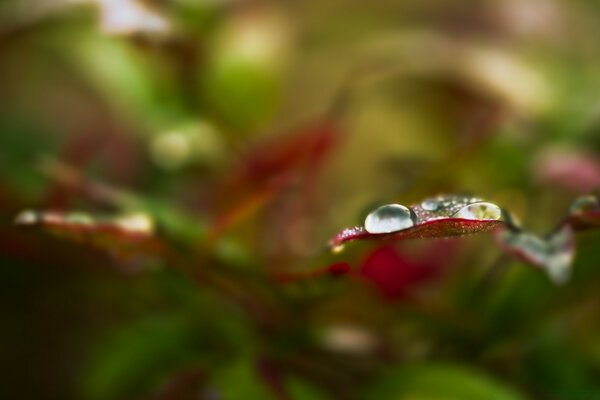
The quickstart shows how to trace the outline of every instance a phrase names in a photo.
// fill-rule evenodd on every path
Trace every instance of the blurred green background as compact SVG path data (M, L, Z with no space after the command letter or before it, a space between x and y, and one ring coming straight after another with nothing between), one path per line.
M409 204L439 193L474 193L510 209L527 228L542 235L558 224L574 198L600 187L600 3L586 0L384 1L333 0L293 1L213 0L2 0L0 8L0 399L226 399L600 400L600 248L594 231L577 234L577 254L572 279L564 286L554 286L544 273L503 256L488 234L453 239L355 244L339 255L327 251L327 240L343 227L360 224L371 207L390 202ZM71 221L83 221L91 214L122 225L125 218L153 238L151 243L129 243L129 237L71 235L14 227L14 217L23 209L78 212ZM318 272L334 263L348 263L354 272L340 277Z

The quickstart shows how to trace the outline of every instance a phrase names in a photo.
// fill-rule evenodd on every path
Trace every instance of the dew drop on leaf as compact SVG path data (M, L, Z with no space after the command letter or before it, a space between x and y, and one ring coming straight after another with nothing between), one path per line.
M15 225L31 225L35 224L39 221L39 217L38 213L32 210L24 210L17 215L14 221Z
M345 248L345 245L343 244L338 244L340 245L336 245L331 248L331 252L335 254L339 254L343 252Z
M436 211L440 205L440 201L432 198L424 200L421 204L421 208L423 208L423 210L430 211Z
M94 220L90 215L80 212L73 212L65 215L65 222L68 223L76 225L86 225L90 226L94 224Z
M502 212L501 208L497 205L492 203L486 202L476 202L463 207L457 212L453 216L453 218L457 218L473 220L500 220L502 217Z
M583 196L576 199L571 205L569 210L571 215L584 214L593 211L600 210L600 203L597 197L593 195L589 195L587 196Z
M367 232L373 234L378 234L395 232L415 226L415 218L410 209L402 205L396 204L389 204L380 207L371 212L366 218L364 226Z

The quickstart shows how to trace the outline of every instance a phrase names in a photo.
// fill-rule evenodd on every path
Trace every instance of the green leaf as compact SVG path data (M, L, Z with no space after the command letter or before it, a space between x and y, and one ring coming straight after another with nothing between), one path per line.
M192 361L198 353L194 351L194 337L188 323L182 318L170 316L144 318L143 319L110 336L100 345L95 354L91 359L89 370L83 382L84 397L88 399L114 399L137 398L149 391L159 383L161 379L176 368Z
M318 388L313 385L308 383L304 380L294 377L290 377L287 381L287 388L293 400L326 400L330 398Z
M479 371L451 364L425 364L388 371L370 387L363 398L368 399L431 400L519 400L524 398L515 391L483 373Z
M272 393L262 380L256 367L251 358L247 358L232 364L225 368L218 371L213 377L212 384L219 394L219 399L226 400L259 399L267 400L274 399L274 395Z

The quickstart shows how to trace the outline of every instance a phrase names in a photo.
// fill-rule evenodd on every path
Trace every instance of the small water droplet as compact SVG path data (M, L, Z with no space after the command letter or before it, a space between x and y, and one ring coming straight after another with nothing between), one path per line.
M124 215L116 220L115 223L123 229L129 231L133 233L152 234L154 231L154 222L152 218L148 214L142 213L134 213L132 214Z
M592 195L587 195L589 196L584 196L580 197L573 201L570 207L570 214L583 214L592 211L600 209L600 204L599 199Z
M345 246L344 244L340 244L338 245L334 245L336 246L331 247L331 252L334 254L339 254L343 252L345 248Z
M421 203L421 207L423 210L430 211L434 211L438 209L440 205L440 204L439 200L433 199L426 199Z
M38 213L32 210L24 210L17 215L14 221L15 225L31 225L35 224L39 221L39 217Z
M502 217L502 212L501 208L497 205L492 203L486 202L477 202L472 204L466 205L453 215L454 218L457 218L473 220L500 220Z
M415 218L410 209L402 205L396 204L388 204L380 207L371 212L366 218L364 226L367 232L374 234L389 233L398 231L409 228L415 225Z
M66 222L79 225L91 225L94 223L94 219L89 215L84 213L78 212L72 212L66 216L65 221Z

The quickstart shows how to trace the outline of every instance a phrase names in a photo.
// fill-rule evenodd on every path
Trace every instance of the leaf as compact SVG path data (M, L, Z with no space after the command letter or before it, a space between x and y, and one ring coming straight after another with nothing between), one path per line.
M294 132L263 141L241 156L241 160L230 170L216 189L215 202L219 207L214 223L213 230L215 234L222 232L252 214L274 198L284 190L300 180L304 182L309 186L325 160L334 149L340 138L340 131L336 123L327 117Z
M518 230L508 230L498 231L496 238L501 248L508 254L535 267L545 270L553 282L557 284L563 284L570 278L571 270L576 251L575 234L578 231L596 228L600 227L600 202L594 194L577 198L570 207L569 213L555 231L545 238L534 234Z
M600 227L600 202L597 196L593 195L589 195L580 197L573 201L570 208L569 214L564 223L569 224L576 230L582 230Z
M138 266L159 256L163 250L163 246L160 240L154 235L154 223L150 216L143 213L131 214L110 218L100 218L79 212L62 213L58 212L39 212L27 210L20 213L15 220L15 224L25 227L37 228L68 241L84 245L107 253L118 261L134 266Z
M89 366L82 384L86 399L98 399L144 398L147 393L158 385L160 381L174 371L188 364L198 358L197 339L188 321L180 316L168 316L164 315L141 319L113 333L100 343L89 361Z
M321 390L315 386L302 379L292 376L287 379L286 385L291 396L290 396L292 400L326 400L331 398Z
M522 396L515 391L479 371L453 364L424 364L398 369L390 370L374 382L365 394L364 399L433 400L524 400Z
M430 281L439 276L442 268L452 259L451 242L435 242L426 248L416 257L411 257L400 252L392 246L382 246L371 253L363 263L360 269L360 274L367 280L373 283L382 295L389 300L395 300L405 298L413 288L422 283Z
M351 273L351 266L345 262L338 262L329 265L323 268L304 271L293 271L277 272L273 274L275 279L280 283L286 283L300 281L325 276L335 277L345 275Z
M345 243L356 240L373 239L383 239L400 240L424 238L439 238L464 235L490 231L505 225L508 219L507 213L494 204L481 201L480 199L463 196L442 196L425 200L421 203L406 207L398 205L390 205L380 207L367 216L364 227L354 227L345 229L339 233L330 241L330 245L334 251L340 249Z
M227 400L250 399L275 399L275 397L261 378L254 362L250 359L244 359L219 370L215 375L212 381L212 384L218 394L219 399Z
M428 199L418 204L407 207L397 204L385 205L374 210L366 218L364 227L358 226L345 229L336 235L329 243L334 253L343 250L345 243L356 240L375 239L402 240L424 238L438 238L494 231L497 243L505 253L532 266L546 271L552 281L557 284L563 284L569 279L576 250L575 232L600 227L600 202L597 196L590 195L577 198L572 204L568 214L551 234L546 237L542 237L517 227L511 214L492 203L484 202L481 199L452 195Z
M546 271L551 280L557 284L564 284L570 278L572 265L575 255L575 241L573 228L569 225L562 225L562 227L556 231L547 238L543 238L528 232L507 230L499 231L497 237L500 246L506 253L531 265L542 269Z

